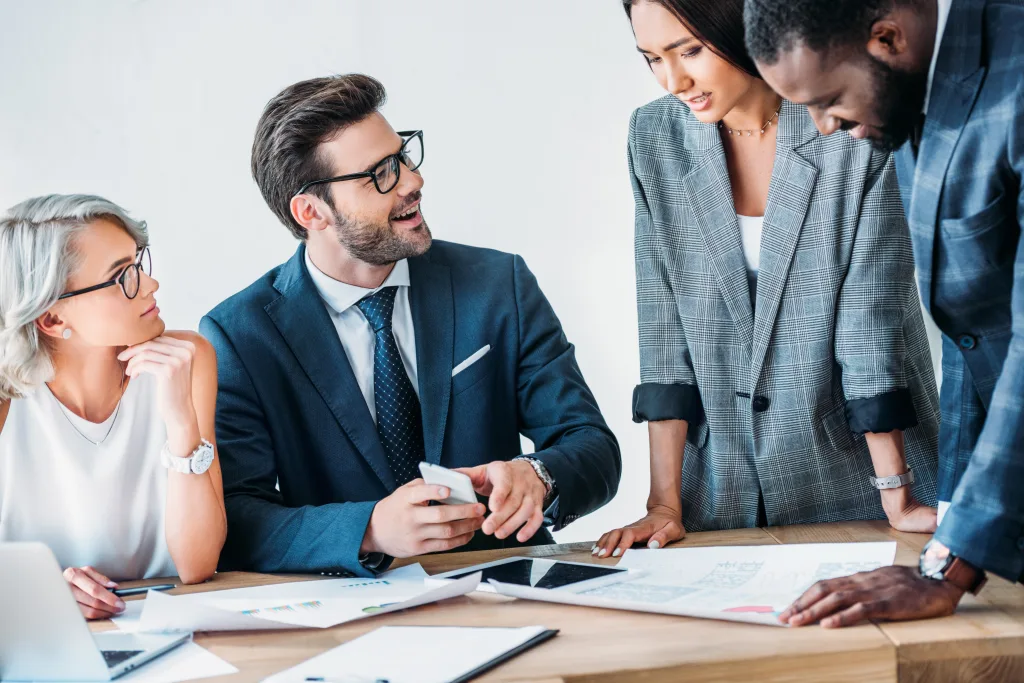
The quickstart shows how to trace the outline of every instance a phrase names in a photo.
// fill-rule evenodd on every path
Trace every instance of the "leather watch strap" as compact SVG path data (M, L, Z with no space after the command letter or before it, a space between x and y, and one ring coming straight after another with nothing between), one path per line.
M987 582L986 574L959 557L954 557L952 561L943 572L943 579L964 591L973 595L977 595Z

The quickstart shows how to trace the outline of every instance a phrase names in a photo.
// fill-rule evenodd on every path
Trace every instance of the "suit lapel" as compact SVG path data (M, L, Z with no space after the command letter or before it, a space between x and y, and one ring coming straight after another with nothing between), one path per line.
M447 266L431 262L428 255L410 259L410 303L415 333L419 395L423 420L424 440L427 462L436 464L440 462L451 394L451 373L454 366L454 318L451 274Z
M759 376L779 311L780 304L815 184L818 172L817 168L797 152L797 148L818 134L806 110L784 100L779 122L776 156L772 174L763 225L752 347L752 382Z
M936 65L923 133L913 177L913 187L907 214L913 238L914 253L924 302L931 310L935 234L938 227L942 190L950 163L964 126L972 110L986 72L981 63L981 27L983 3L953 1ZM904 148L899 156L911 154L910 150Z
M379 438L376 426L367 407L331 318L306 269L305 260L305 247L301 246L294 257L282 268L273 286L283 295L267 306L265 310L294 354L303 370L350 440L389 491L396 489L396 483Z
M696 159L691 170L681 180L692 207L693 216L703 241L705 254L709 260L728 309L741 338L747 340L751 339L753 327L753 315L749 285L739 226L733 200L724 149L716 126L695 124L687 130L686 146L690 148Z

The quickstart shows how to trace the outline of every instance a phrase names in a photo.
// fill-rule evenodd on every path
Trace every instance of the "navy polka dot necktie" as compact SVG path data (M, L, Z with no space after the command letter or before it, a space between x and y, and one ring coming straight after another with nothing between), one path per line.
M399 487L418 477L418 466L425 454L420 404L407 373L392 331L392 319L397 287L385 287L357 302L375 334L374 367L374 395L378 434Z

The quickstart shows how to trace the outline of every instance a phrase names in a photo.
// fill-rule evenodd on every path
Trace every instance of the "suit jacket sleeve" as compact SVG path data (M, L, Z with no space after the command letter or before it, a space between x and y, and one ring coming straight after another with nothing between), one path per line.
M266 572L327 572L369 577L374 573L359 562L359 551L375 502L342 503L292 508L285 505L279 489L274 447L262 406L248 372L228 336L219 324L208 316L201 321L200 330L217 350L219 390L216 412L216 431L223 474L225 502L228 520L228 537L221 556L220 569ZM373 569L382 571L388 565L386 560Z
M1017 198L1016 225L1009 219L997 228L1016 231L1017 243L1012 299L1012 333L1007 356L996 384L984 427L964 475L957 488L950 507L935 537L958 555L975 565L1013 581L1024 580L1024 236L1024 186L1024 84L1021 84L1016 102L1016 125L1010 125L1009 157L1016 177Z
M841 366L848 421L852 430L857 433L905 430L918 424L913 399L907 384L904 361L908 345L905 336L909 316L921 316L909 230L906 223L893 162L887 153L872 151L867 180L849 266L838 300L834 345L836 360Z
M703 414L700 396L683 327L679 317L675 298L653 224L650 209L642 186L635 172L637 149L636 112L630 122L628 163L635 204L635 254L641 383L633 391L633 421L637 422L681 419L695 424Z
M517 397L521 433L535 443L535 457L543 463L555 481L558 492L558 499L547 512L557 530L608 502L616 493L621 474L621 459L617 441L607 426L575 360L574 349L564 335L560 323L532 273L517 255L514 259L513 273L518 323L518 358Z

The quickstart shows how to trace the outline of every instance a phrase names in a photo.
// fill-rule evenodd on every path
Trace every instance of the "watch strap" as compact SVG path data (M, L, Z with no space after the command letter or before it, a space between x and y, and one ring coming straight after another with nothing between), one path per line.
M556 495L556 483L544 464L538 459L526 456L519 456L514 460L521 460L526 462L531 465L538 477L544 485L546 490L546 494L542 506L545 510L552 504Z
M915 479L913 470L908 470L905 474L879 478L873 477L869 477L870 482L876 489L881 490L900 488L914 483Z
M973 595L977 595L987 582L987 574L959 557L951 556L952 560L943 571L943 579L964 591Z

